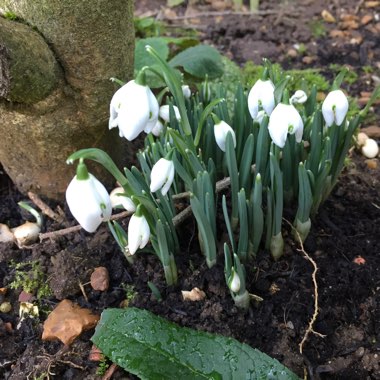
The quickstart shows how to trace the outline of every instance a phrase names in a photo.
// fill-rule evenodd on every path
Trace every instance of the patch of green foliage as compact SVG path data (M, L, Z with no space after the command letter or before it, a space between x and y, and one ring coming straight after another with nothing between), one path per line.
M125 292L125 297L128 302L132 302L136 296L137 294L137 292L135 290L133 285L131 284L127 284L123 283L122 285L121 283L121 287Z
M19 20L19 17L15 14L12 12L9 11L5 12L2 16L7 19L12 21L16 21Z
M104 376L106 372L110 365L110 363L108 359L103 355L101 360L99 361L96 372L96 375L100 376Z
M292 70L284 71L284 74L290 76L289 88L294 91L299 89L310 90L313 85L316 85L318 91L326 91L330 88L330 84L323 75L321 75L318 69L308 69L304 70ZM243 83L247 84L248 88L251 88L256 81L261 78L264 68L262 65L256 65L252 62L248 62L244 67L242 72L243 78ZM280 64L273 64L274 70L278 71L282 71Z
M326 35L327 31L323 21L321 20L314 20L309 23L309 25L310 29L313 36L313 37L318 38L323 37Z
M344 82L348 84L349 85L351 85L357 82L358 78L358 74L354 71L352 70L348 70L344 78ZM331 64L330 63L329 68L335 77L339 72L340 72L346 68L342 65L336 64Z
M46 281L46 276L42 269L39 260L34 260L29 262L23 262L19 263L11 262L11 266L15 271L14 280L8 285L12 289L21 289L28 293L35 294L38 300L42 298L49 297L52 293L51 289Z

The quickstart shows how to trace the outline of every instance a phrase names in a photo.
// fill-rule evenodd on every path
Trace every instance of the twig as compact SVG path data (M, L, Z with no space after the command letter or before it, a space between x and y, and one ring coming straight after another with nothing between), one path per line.
M63 229L50 232L44 233L39 234L40 242L47 239L51 239L55 238L59 236L63 236L81 230L82 227L79 225L75 225L77 226L74 226ZM110 220L116 220L124 218L132 215L134 213L127 211L125 211L111 216Z
M30 191L27 194L30 199L34 204L40 208L43 214L54 220L59 223L63 223L64 217L61 215L59 215L52 210L45 202L43 202L39 196Z
M294 227L287 219L283 218L285 222L289 224L296 234L301 248L297 250L303 253L304 257L311 263L314 269L312 275L312 279L314 287L314 311L312 317L306 330L304 336L299 345L299 349L301 354L303 353L303 347L308 338L309 334L312 333L320 337L325 337L326 335L321 334L313 330L313 327L318 315L318 311L319 307L318 302L318 287L316 278L316 274L318 270L317 264L315 262L308 254L305 250L302 241L301 237L298 231Z
M280 12L295 16L299 14L293 11L289 10L283 12L278 10L264 10L266 11L247 12L225 11L211 11L207 12L197 13L186 15L181 16L171 17L162 16L161 19L166 20L182 20L196 18L218 17L219 16L229 16L236 15L241 16L256 17L260 17L270 15L276 15Z
M102 376L102 380L109 380L111 379L113 374L118 367L114 362L107 370L103 377Z

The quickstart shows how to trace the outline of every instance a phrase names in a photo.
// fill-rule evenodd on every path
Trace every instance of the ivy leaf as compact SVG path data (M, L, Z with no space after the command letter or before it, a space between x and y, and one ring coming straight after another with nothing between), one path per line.
M152 46L159 55L165 60L167 60L169 55L169 49L168 42L164 38L158 37L152 37L148 38L140 39L136 41L135 52L135 56L134 69L139 70L145 66L155 66L156 61L151 55L146 52L145 46L148 45Z
M103 313L92 340L101 351L114 362L129 372L138 376L142 379L152 380L157 379L163 380L168 379L195 380L206 379L212 380L233 379L242 379L263 380L267 379L288 380L298 380L298 377L274 359L261 352L231 338L215 335L179 326L153 314L145 310L134 308L125 309L106 309Z
M207 76L211 79L217 78L223 74L223 67L221 55L215 48L207 45L197 45L183 51L174 57L169 63L173 67L181 66L189 74L199 78L203 79Z

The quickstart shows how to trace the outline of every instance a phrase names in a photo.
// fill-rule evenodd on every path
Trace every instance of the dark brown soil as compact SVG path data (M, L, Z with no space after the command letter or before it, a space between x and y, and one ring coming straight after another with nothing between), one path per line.
M133 285L136 295L132 302L134 306L147 309L181 325L234 337L275 357L301 377L306 373L309 379L380 379L380 242L378 225L380 221L380 168L370 169L362 156L352 151L350 162L331 196L320 209L305 245L305 249L318 265L317 279L320 310L313 330L324 336L311 334L304 345L303 355L298 350L314 310L313 268L290 236L286 236L285 256L275 263L271 259L269 253L263 250L248 267L248 291L263 298L262 302L252 305L247 315L235 308L225 284L221 257L216 267L208 270L199 251L194 223L191 219L181 227L182 254L177 258L179 273L179 286L166 288L160 264L154 256L141 254L133 265L128 264L104 226L92 235L81 231L44 241L26 249L0 243L0 288L8 287L16 273L11 262L39 261L54 294L39 300L40 318L26 319L19 326L18 297L22 289L9 289L5 296L0 295L0 304L4 299L12 303L11 313L0 313L0 378L15 380L41 378L74 379L97 379L97 363L89 361L91 331L84 333L69 348L58 342L41 341L42 325L47 315L60 300L67 298L100 314L105 307L118 307L126 297L125 285ZM172 23L193 23L204 33L202 39L213 44L241 65L251 59L258 63L263 56L287 66L327 68L331 63L350 64L359 75L359 80L351 88L353 96L360 97L360 91L372 91L379 74L380 51L378 35L380 31L378 15L380 8L366 8L366 1L315 1L296 0L278 5L277 1L262 1L261 10L268 14L257 16L211 14L207 17L196 17L198 24L192 19L172 19ZM19 194L5 174L0 172L0 222L13 227L21 224L27 215L21 215L17 202L28 197ZM107 266L111 276L109 289L104 292L95 291L87 284L94 267ZM322 9L329 10L339 22L334 24L322 23L326 30L325 36L316 37L309 25L319 20ZM160 16L168 14L161 8L166 1L137 1L138 13L161 11ZM182 302L181 290L191 290L194 286L204 290L207 296L204 301ZM58 230L76 224L66 209L67 221L62 224L46 219L44 232ZM342 29L341 18L343 14L357 15L358 29ZM153 282L162 293L164 299L160 303L152 297L147 281ZM307 54L288 56L295 43L305 43ZM198 13L213 12L212 4L195 4L192 10ZM349 32L341 38L331 38L329 31L337 29ZM113 374L114 379L134 378L119 369ZM177 18L189 13L189 7L175 8ZM368 75L363 72L362 65L370 65L374 70ZM360 22L369 13L373 18L366 26ZM362 42L356 45L350 42L360 34ZM360 265L353 260L361 256L365 262ZM78 284L84 284L85 297ZM310 63L305 63L305 57L312 57ZM12 332L7 328L10 321Z

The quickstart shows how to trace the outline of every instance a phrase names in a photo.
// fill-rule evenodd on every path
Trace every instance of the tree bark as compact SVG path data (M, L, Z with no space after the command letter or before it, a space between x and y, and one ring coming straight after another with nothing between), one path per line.
M110 99L117 88L108 78L115 77L128 81L133 75L134 32L133 27L133 0L0 0L0 11L15 14L22 22L0 19L0 162L20 190L24 192L32 190L51 198L60 199L75 171L65 163L67 156L80 148L97 147L107 150L119 165L129 158L125 144L116 134L108 131L108 116Z

